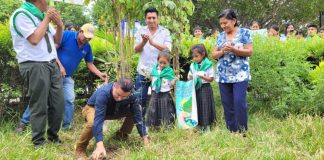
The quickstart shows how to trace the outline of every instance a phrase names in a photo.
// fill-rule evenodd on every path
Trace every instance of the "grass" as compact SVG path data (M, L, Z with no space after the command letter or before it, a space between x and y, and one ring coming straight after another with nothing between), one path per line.
M323 117L315 116L290 116L286 119L280 120L263 113L257 113L249 116L249 130L246 139L238 135L229 133L225 127L223 117L218 113L218 122L210 132L205 133L195 132L194 130L164 129L158 132L150 132L151 142L150 146L146 148L142 148L142 143L135 128L128 141L116 141L111 138L121 125L119 121L112 121L108 123L108 128L105 134L104 142L108 152L109 158L114 159L320 159L324 159L324 121ZM79 136L82 126L83 121L79 117L79 112L77 112L76 119L73 130L67 131L60 131L60 137L66 142L62 145L46 144L43 148L35 150L31 142L31 129L29 128L22 135L16 135L13 130L16 126L16 122L1 122L0 126L1 130L0 135L0 155L1 159L73 159L74 149L74 144ZM88 155L90 155L94 148L94 141L88 148Z
M226 128L222 111L220 104L219 96L215 95L218 122L210 132L202 133L192 130L181 130L177 128L169 129L163 129L159 132L155 131L150 132L151 142L149 147L143 148L141 140L135 128L130 136L128 141L118 141L111 138L121 125L120 121L109 121L105 133L104 141L109 159L187 159L250 159L312 159L324 160L324 118L319 116L310 116L306 115L302 116L291 115L284 119L277 119L266 113L257 112L249 115L249 130L245 138L239 135L230 133ZM23 134L15 135L14 130L18 123L18 117L11 120L0 120L0 159L74 159L74 145L79 137L84 122L80 115L80 110L77 110L72 130L66 131L60 131L61 138L65 143L61 145L51 144L47 144L42 148L35 150L31 142L31 130L29 126ZM95 146L93 139L88 147L87 154L90 156Z

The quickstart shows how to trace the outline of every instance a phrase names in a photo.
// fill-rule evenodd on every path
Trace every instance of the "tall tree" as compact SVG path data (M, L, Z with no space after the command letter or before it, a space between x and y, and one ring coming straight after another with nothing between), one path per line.
M60 2L56 2L55 4L55 8L60 11L62 19L64 23L73 23L76 28L78 28L82 26L83 24L91 22L90 21L90 15L84 15L84 13L86 10L86 8L84 6Z
M179 73L179 52L181 52L180 47L180 38L182 34L188 32L189 28L189 21L187 17L193 13L194 6L191 0L150 0L142 1L138 0L134 1L128 0L113 0L109 1L103 0L96 0L93 10L93 16L97 21L98 24L104 26L103 28L108 28L113 30L116 35L115 38L116 44L122 44L120 45L115 45L116 51L118 50L118 54L120 59L121 66L117 66L120 70L122 74L127 73L128 67L127 59L130 55L134 54L133 47L133 43L130 37L126 37L122 36L121 31L121 21L126 19L130 22L134 22L135 19L144 19L144 10L149 7L152 6L156 7L159 11L160 19L160 24L167 27L171 31L173 40L173 47L172 51L173 55L173 66L177 73ZM127 25L128 27L133 25ZM129 33L129 27L128 30Z
M146 1L135 0L137 1L125 0L109 0L111 1L103 0L95 0L94 3L92 16L95 22L104 30L106 34L106 39L108 35L107 33L113 33L113 42L115 50L115 55L112 56L115 60L115 68L117 72L117 77L129 77L131 74L131 70L130 65L132 60L132 55L134 55L133 42L130 32L130 28L134 25L134 21L139 18L143 16L142 8ZM123 30L123 21L127 22L127 24Z
M238 1L224 0L192 0L196 8L194 14L190 18L190 23L191 27L198 25L202 26L206 29L207 28L215 30L215 29L219 29L218 20L218 16L221 11L227 8L231 8L237 11L239 18L240 24L245 27L250 25L253 20L258 20L264 27L273 24L283 25L284 23L289 22L293 23L297 26L303 26L308 23L318 23L318 16L320 11L324 11L324 0L257 0L259 1L251 0Z

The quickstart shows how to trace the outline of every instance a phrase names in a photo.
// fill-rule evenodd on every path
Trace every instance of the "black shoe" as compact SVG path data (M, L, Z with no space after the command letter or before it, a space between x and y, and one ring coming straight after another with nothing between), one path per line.
M35 149L39 149L43 147L46 143L46 141L41 141L43 142L34 143L34 145Z
M63 144L63 141L58 138L54 139L48 139L51 143L58 144Z
M247 134L246 133L242 133L242 137L246 138L247 136Z

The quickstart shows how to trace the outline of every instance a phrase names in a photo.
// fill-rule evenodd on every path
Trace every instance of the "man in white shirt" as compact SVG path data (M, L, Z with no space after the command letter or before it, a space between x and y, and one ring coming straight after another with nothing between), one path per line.
M137 92L140 92L139 97L141 105L143 109L143 117L145 117L146 110L146 106L147 94L150 83L146 75L149 75L152 70L153 66L157 63L157 58L160 51L167 49L171 51L172 45L172 41L169 30L159 25L158 12L155 8L149 8L145 10L145 21L147 25L143 27L139 30L135 36L135 42L134 46L135 52L139 53L140 55L139 63L137 67L137 74L135 82L135 88Z
M48 122L47 134L48 140L54 143L62 143L57 134L60 128L64 109L64 104L62 80L59 67L56 62L57 54L54 43L60 44L62 38L63 24L59 13L53 8L48 8L46 0L26 0L26 2L18 9L13 13L10 19L10 28L13 41L13 47L17 54L16 58L18 59L20 73L28 87L28 94L30 98L29 104L31 112L32 140L35 147L41 147L45 142L44 135L46 131L46 122ZM52 21L57 27L56 31L49 25Z

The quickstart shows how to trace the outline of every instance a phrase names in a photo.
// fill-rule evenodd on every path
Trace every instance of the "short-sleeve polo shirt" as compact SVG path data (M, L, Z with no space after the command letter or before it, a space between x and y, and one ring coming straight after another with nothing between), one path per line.
M87 62L93 62L93 58L92 51L91 47L89 43L84 44L83 46L79 47L77 40L78 32L66 31L65 32L64 30L61 44L59 45L58 52L58 57L65 69L67 76L72 76L73 74L76 70L82 59L83 59Z
M18 8L13 14L10 19L10 29L13 41L13 47L16 53L16 57L18 61L18 63L21 63L27 61L50 61L56 58L57 58L57 51L55 50L54 39L55 31L53 27L49 26L49 28L50 32L47 32L47 33L49 37L49 41L52 49L51 53L48 52L47 44L45 38L43 37L38 44L34 45L32 44L27 40L29 36L31 36L39 26L41 22L38 18L34 16L26 10L21 8ZM17 30L22 34L22 36L18 35L18 34L14 28L14 24L13 20L14 15L20 11L22 11L26 13L32 18L35 23L35 25L32 21L28 16L23 13L18 13L15 19L15 22Z

